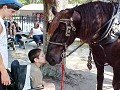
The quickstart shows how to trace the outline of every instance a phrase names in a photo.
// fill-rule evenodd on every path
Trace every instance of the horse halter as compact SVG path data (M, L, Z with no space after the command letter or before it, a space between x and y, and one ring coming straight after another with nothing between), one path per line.
M60 22L61 22L65 24L66 26L66 34L64 35L69 36L70 36L70 31L73 30L71 31L76 31L76 29L73 23L73 18L69 18L71 19L60 19L59 23Z
M73 23L73 19L72 18L68 19L60 19L60 21L58 22L63 23L66 25L66 29L65 32L66 30L65 36L70 37L70 34L71 30L74 31L76 31L76 29ZM61 56L63 58L65 58L64 54L67 49L67 45L65 41L65 43L58 43L49 41L50 44L59 45L64 47L64 49Z

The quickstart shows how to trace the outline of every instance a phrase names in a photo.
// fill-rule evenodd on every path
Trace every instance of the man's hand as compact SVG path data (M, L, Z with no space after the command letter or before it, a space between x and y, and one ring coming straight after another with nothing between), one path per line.
M10 85L11 83L10 78L7 72L7 70L3 72L1 72L1 83L4 85Z

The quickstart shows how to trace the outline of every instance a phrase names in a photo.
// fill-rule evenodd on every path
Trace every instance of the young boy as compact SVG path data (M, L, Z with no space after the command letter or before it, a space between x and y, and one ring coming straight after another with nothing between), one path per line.
M44 83L46 82L42 81L43 75L42 77L42 72L40 70L40 66L46 63L45 56L42 50L38 48L37 49L33 49L29 51L28 55L29 61L30 59L31 64L25 65L20 65L18 60L14 60L11 65L11 73L15 82L15 90L55 90L55 88L54 84L50 83Z
M42 50L37 48L38 49L32 49L28 54L29 59L31 63L31 69L30 73L31 81L32 88L36 88L36 87L40 88L44 88L41 90L55 90L55 88L54 84L50 83L46 83L42 81L43 75L42 77L42 72L40 70L40 66L46 63L45 56Z
M6 70L8 67L8 55L7 44L7 40L6 29L4 24L4 20L2 20L6 17L7 18L12 17L13 14L18 10L19 10L20 7L22 7L22 4L19 3L15 0L0 0L0 81L1 79L0 84L0 90L3 90L3 86L1 85L10 85L11 83L10 78Z

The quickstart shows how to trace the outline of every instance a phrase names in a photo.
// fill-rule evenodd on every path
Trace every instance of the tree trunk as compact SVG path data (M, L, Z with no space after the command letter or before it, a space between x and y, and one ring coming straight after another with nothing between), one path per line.
M47 44L47 42L46 42L49 38L48 39L49 35L48 37L46 30L47 30L47 25L48 21L53 19L54 16L53 15L51 11L51 6L55 6L57 9L59 11L66 8L67 4L68 4L68 0L43 0L44 8L44 44L43 42L44 48L43 49L46 54ZM60 65L57 65L53 67L47 64L42 67L43 74L44 76L48 76L52 77L56 79L61 79L61 70Z

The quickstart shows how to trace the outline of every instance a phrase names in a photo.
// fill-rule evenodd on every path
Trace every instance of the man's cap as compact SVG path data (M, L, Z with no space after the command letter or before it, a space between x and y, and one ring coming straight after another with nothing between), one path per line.
M0 0L0 4L12 4L17 5L20 9L23 5L16 0Z

